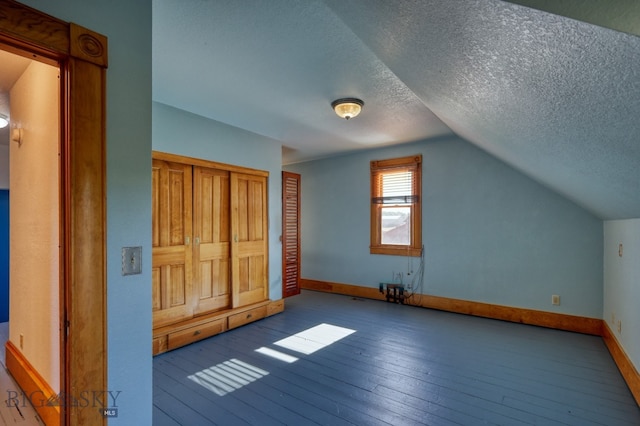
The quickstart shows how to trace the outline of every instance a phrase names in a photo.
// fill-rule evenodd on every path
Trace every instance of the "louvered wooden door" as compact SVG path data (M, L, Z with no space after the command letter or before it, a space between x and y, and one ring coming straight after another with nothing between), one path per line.
M267 177L238 173L231 173L231 210L232 250L232 280L233 308L266 300L268 296L268 277L267 273L268 259L267 197Z
M194 278L195 314L207 312L229 307L231 302L230 263L230 180L228 171L199 167L194 167Z
M192 291L192 253L190 242L192 227L191 211L192 207L192 166L153 159L152 182L153 187L152 206L152 288L153 326L157 327L193 316Z
M282 231L283 233L282 240L283 254L282 252L283 286L283 297L289 297L300 293L300 182L300 175L289 172L282 172L282 212L283 218Z

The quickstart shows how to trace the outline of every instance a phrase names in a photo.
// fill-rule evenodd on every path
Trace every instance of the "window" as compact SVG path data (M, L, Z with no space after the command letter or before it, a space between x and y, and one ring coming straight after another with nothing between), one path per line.
M411 256L420 256L422 244L421 239L421 169L422 155L406 157L371 162L371 237L370 254L381 254Z

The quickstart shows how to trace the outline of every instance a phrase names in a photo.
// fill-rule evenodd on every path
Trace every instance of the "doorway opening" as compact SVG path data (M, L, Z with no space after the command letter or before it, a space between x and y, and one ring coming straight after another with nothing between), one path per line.
M7 249L2 260L8 267L2 277L2 325L2 363L5 368L14 358L26 362L36 371L42 381L42 388L51 395L60 395L63 372L61 335L62 323L60 289L62 270L60 151L60 71L59 67L26 58L0 49L0 112L10 123L0 134L0 190L6 201L7 215L0 215L0 226L8 240L0 242ZM36 416L32 406L39 401L32 401L22 389L6 389L8 404L3 404L3 416L31 419Z
M60 147L59 172L59 297L54 303L59 308L60 394L56 395L44 388L42 376L18 348L11 340L5 346L7 367L21 387L30 395L41 393L47 402L52 396L57 404L40 404L35 408L46 425L71 424L107 424L105 414L94 407L74 404L86 392L107 392L106 267L106 216L105 177L106 110L105 103L107 55L107 38L73 23L65 22L19 3L0 0L5 5L0 23L0 49L59 68L60 72L58 118ZM29 132L25 131L23 144L27 144Z

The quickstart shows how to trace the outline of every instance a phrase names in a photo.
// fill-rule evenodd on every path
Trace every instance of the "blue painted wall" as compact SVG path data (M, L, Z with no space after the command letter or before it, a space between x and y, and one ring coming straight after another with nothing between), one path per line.
M121 391L118 401L118 418L109 419L109 425L150 425L152 421L152 367L151 346L152 334L151 281L151 72L151 28L152 0L114 0L110 1L90 0L69 0L58 2L43 0L20 0L26 4L65 21L73 22L108 36L109 64L107 72L107 130L107 167L107 297L108 385L110 390ZM121 276L121 248L125 246L142 246L142 275Z
M9 233L10 229L9 216L9 190L0 190L0 322L7 322L9 318Z
M604 228L604 320L616 337L630 359L634 364L636 369L640 369L640 312L637 305L640 300L640 239L640 218L627 220L605 221ZM619 244L623 245L622 256L619 254Z
M379 282L391 280L394 273L406 273L417 269L417 260L404 257L369 254L369 161L421 153L423 157L423 241L425 248L425 270L421 293L446 297L598 318L602 318L602 262L603 222L587 211L456 136L286 166L285 169L302 174L302 277L377 288ZM551 305L551 294L561 295L561 306Z
M281 260L282 256L280 239L282 218L281 213L281 192L282 148L281 143L272 139L159 103L153 102L153 150L261 170L269 172L268 194L269 208L269 267L270 299L275 300L282 298Z

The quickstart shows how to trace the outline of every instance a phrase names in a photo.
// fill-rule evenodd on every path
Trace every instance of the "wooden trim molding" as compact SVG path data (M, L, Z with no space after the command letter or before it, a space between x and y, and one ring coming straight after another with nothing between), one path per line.
M10 44L25 50L34 50L49 57L67 56L69 49L69 28L67 23L12 0L0 0L0 34L5 35Z
M304 278L300 278L300 283L301 289L311 290L352 296L378 300L385 300L385 296L377 289L373 288L339 283L325 281L313 280Z
M108 65L108 59L107 55L108 47L108 41L106 37L100 34L70 22L70 56L98 66L100 68L106 68Z
M556 313L522 308L505 306L433 296L419 296L417 306L470 315L519 323L600 336L601 332L601 320L593 318Z
M61 228L63 251L61 263L61 373L61 393L68 395L107 390L106 279L106 148L106 68L108 61L106 37L72 23L67 23L12 0L0 0L0 44L3 49L59 67L61 79L61 215L62 219ZM69 405L60 407L61 412L59 422L66 424L102 425L107 423L99 410Z
M602 332L602 319L584 317L540 311L522 308L502 306L478 302L426 295L417 295L406 304L411 305L457 313L551 328L600 336ZM344 284L312 280L301 278L301 288L380 300L386 300L384 295L378 289Z
M628 386L637 404L640 405L640 374L625 352L606 322L607 321L603 321L602 332L602 336L604 341L616 364Z
M49 426L59 425L61 417L60 406L55 403L58 397L58 395L41 376L11 341L7 341L5 345L6 353L6 365L14 378L22 390L23 394L16 399L18 404L30 402L45 424ZM5 403L9 404L12 402L9 398Z
M63 186L67 198L65 222L66 235L68 239L65 243L66 279L66 322L69 330L66 344L67 366L67 392L72 395L107 390L106 252L106 216L105 129L105 105L94 100L105 100L106 73L104 69L82 60L70 58L68 62L69 70L69 110L72 132L68 137L66 148L70 156L65 156L63 161L67 174ZM107 419L97 409L69 406L68 411L70 424L105 424Z
M157 151L152 151L152 159L185 164L190 165L227 171L232 172L247 173L257 176L269 177L269 172L267 171L233 165L196 158L184 156L176 154L168 153Z

